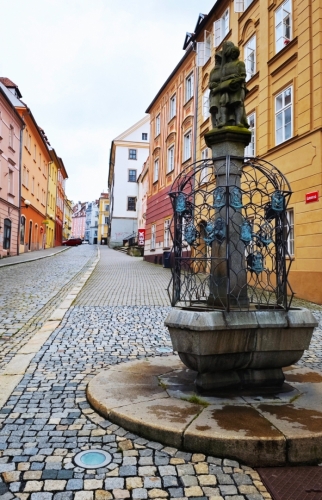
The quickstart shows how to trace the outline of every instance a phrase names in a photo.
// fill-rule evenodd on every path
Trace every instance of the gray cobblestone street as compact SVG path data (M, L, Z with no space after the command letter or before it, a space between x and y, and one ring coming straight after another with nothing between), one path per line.
M59 325L33 358L24 376L0 412L0 500L69 500L152 499L170 498L196 500L261 500L270 498L256 471L247 466L231 460L184 452L137 436L99 416L87 403L85 391L87 383L101 370L110 365L150 356L165 356L172 351L170 338L163 322L169 310L169 301L166 289L170 278L170 271L100 246L100 260L88 281ZM30 329L37 329L42 324L44 307L46 318L57 301L65 297L71 284L96 256L96 247L85 245L50 258L0 269L2 288L0 299L1 307L1 360L4 366L31 333L28 322L35 320ZM99 469L85 469L76 465L73 460L77 452L97 447L112 455L111 463ZM321 350L322 322L321 307L313 312L319 318L320 324L314 335L311 349L300 363L322 370L322 354Z

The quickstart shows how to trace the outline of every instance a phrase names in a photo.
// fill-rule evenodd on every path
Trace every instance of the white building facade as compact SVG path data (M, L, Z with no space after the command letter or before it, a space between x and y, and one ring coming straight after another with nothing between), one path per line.
M132 236L137 234L137 211L138 185L137 180L143 165L147 159L149 151L149 116L146 116L136 124L113 140L111 146L109 166L108 186L110 194L110 218L111 222L109 240L109 247L122 246L124 240Z

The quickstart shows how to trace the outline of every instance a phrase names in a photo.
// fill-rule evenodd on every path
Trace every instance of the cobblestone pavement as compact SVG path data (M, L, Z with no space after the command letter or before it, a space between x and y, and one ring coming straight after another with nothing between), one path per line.
M168 331L163 325L169 306L139 305L138 288L134 282L130 294L126 285L131 266L142 271L140 286L160 287L158 298L165 300L163 272L169 278L167 270L147 264L103 247L100 261L79 296L74 307L70 308L63 321L33 359L24 377L0 412L0 496L1 500L101 500L130 498L135 499L158 499L169 498L193 500L260 500L270 498L254 469L231 460L184 452L134 435L101 417L89 407L85 393L87 382L101 370L109 365L149 356L164 356L166 351L172 352ZM85 469L74 464L75 454L90 448L99 448L111 454L111 462L100 469ZM127 304L115 305L116 297L123 297L127 293ZM105 291L106 283L111 289L110 297ZM306 364L312 366L309 352ZM321 329L314 340L321 340Z
M0 281L1 285L0 296L0 371L16 352L41 326L55 308L58 302L64 298L74 283L78 281L81 273L89 266L98 253L96 247L86 245L71 248L54 256L22 264L0 268Z

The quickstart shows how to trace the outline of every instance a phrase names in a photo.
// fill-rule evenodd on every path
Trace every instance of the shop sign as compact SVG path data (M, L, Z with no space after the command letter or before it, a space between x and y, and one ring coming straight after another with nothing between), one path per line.
M138 232L138 245L140 246L144 246L145 244L145 231L147 230L143 229L139 229Z
M313 191L315 192L306 193L306 203L309 203L314 202L319 200L319 195L318 191Z

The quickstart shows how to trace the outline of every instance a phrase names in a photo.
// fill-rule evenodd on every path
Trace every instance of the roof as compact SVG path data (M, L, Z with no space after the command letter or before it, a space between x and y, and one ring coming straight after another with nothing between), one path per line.
M0 78L0 87L5 94L7 98L15 108L27 108L27 106L10 91L8 87L1 81L4 79Z
M17 111L16 108L9 98L7 94L7 92L11 92L0 82L0 94L2 94L4 98L9 105L16 116L16 117L21 124L21 127L24 128L24 122L23 120ZM14 96L12 95L12 97L16 97Z
M18 87L13 81L6 77L0 77L0 82L4 84L7 88L15 88L19 98L22 98L22 96Z
M146 110L146 113L149 113L151 108L158 98L165 88L172 78L191 52L192 52L193 48L191 45L187 50L184 55L179 62L167 79L158 92Z

